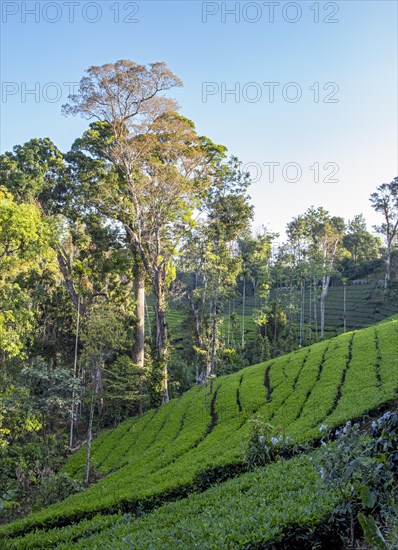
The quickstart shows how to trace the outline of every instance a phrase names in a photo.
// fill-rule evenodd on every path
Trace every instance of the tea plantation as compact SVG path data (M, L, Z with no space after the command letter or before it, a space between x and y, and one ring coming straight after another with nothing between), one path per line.
M245 474L242 458L248 432L248 419L259 412L271 425L281 427L294 445L319 440L321 425L336 426L359 417L396 398L398 386L398 319L394 318L374 326L342 335L215 380L213 392L207 387L193 388L181 397L156 410L149 411L141 417L126 421L117 428L104 433L92 443L93 463L103 477L87 489L28 517L0 528L0 548L11 548L258 548L280 539L293 526L313 530L331 510L338 496L331 491L324 491L321 498L316 496L321 480L308 453ZM65 472L79 479L83 476L85 448L70 457L64 468Z
M387 300L383 297L382 290L373 283L359 285L347 284L346 293L346 321L348 330L354 330L361 329L381 321L395 314L398 306L397 299ZM325 335L330 338L343 332L344 319L343 314L344 309L343 286L331 286L328 293L325 315ZM184 315L177 305L172 303L168 313L168 320L172 339L177 347L185 334L184 327ZM256 327L253 317L253 312L259 305L260 299L255 300L254 296L247 296L245 300L245 309L244 322L247 341L251 341L256 333ZM243 320L242 296L238 295L231 303L231 310L236 312L240 328ZM310 319L310 309L314 308L309 302L309 293L307 292L305 301L304 318L308 334ZM224 322L222 326L222 332L224 340L228 340L228 305L224 303ZM154 316L153 305L153 297L148 296L148 315L151 320ZM298 309L294 314L294 322L298 331L300 313ZM278 296L277 291L271 291L271 297ZM149 337L149 322L146 328ZM320 310L318 305L318 318L320 318ZM312 331L314 322L312 319ZM239 342L239 336L235 337Z

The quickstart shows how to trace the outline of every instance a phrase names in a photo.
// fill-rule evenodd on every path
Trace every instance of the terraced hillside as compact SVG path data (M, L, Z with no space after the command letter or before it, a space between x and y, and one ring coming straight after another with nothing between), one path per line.
M348 330L356 330L372 325L398 313L398 300L384 300L381 289L370 283L362 285L347 285L346 292L346 314ZM343 332L343 306L343 286L330 287L327 300L325 316L325 332L328 337L335 336ZM172 338L175 343L184 335L183 326L184 319L182 313L173 303L169 309L168 318ZM255 308L255 300L253 296L247 296L245 303L245 331L248 341L255 335L255 325L252 315ZM242 296L237 296L231 303L231 310L236 311L240 324L242 324L243 315ZM309 294L307 292L304 311L304 320L307 325L310 319L310 311ZM228 325L227 316L228 306L224 305L225 319L222 330L224 339L227 340L227 330ZM153 299L148 297L148 316L153 319ZM295 322L299 325L299 311L295 315ZM320 311L318 306L318 320L320 317ZM237 342L240 342L240 337L237 337ZM146 330L150 331L147 323Z
M313 461L317 457L305 455L285 462L276 463L216 485L205 491L162 506L150 513L135 518L131 514L117 515L98 515L91 519L82 521L74 525L61 528L34 531L25 536L15 537L6 541L7 549L48 548L69 549L73 548L102 550L106 548L119 549L159 550L179 548L184 550L199 549L266 548L266 542L276 542L293 531L296 537L298 526L303 540L299 550L306 550L304 542L308 536L313 535L317 525L331 513L333 507L338 501L338 495L324 489ZM338 537L334 540L329 536L327 541L334 549L338 548Z
M98 437L93 444L93 462L105 477L84 491L27 518L2 527L0 533L9 548L26 548L53 547L69 540L98 531L120 528L120 542L129 531L132 545L119 547L144 548L139 542L138 526L151 531L151 517L157 514L157 524L172 532L173 514L183 514L191 509L191 519L203 516L192 528L193 538L213 516L207 516L200 500L212 497L194 495L183 501L166 505L128 526L130 520L108 515L123 512L143 513L157 507L166 499L180 499L195 491L207 489L213 479L223 472L225 478L242 473L242 449L248 429L248 419L256 412L261 412L272 425L283 427L293 442L302 442L319 437L321 424L335 426L362 415L395 397L398 386L398 318L369 328L348 333L216 380L213 394L206 388L195 388L160 409L149 411L140 418L130 420ZM317 483L307 457L301 457L292 461L289 467L250 474L226 482L223 486L230 499L229 510L235 510L238 525L239 507L249 506L244 497L245 490L267 515L269 506L254 486L268 487L269 498L274 499L275 518L269 520L275 529L249 536L263 540L287 523L294 524L299 516L304 523L326 513L335 497L314 503L310 495ZM78 478L83 474L84 454L84 448L71 456L63 470ZM277 510L282 510L281 482L285 496L289 494L292 500L286 499L286 522L279 520ZM237 535L236 547L249 535L242 526L242 537ZM86 538L81 548L102 548L101 543L92 547ZM307 473L300 486L300 468L304 468ZM150 548L162 548L156 536ZM222 489L214 488L214 502ZM218 541L214 547L223 547L224 542ZM34 528L50 530L34 532Z

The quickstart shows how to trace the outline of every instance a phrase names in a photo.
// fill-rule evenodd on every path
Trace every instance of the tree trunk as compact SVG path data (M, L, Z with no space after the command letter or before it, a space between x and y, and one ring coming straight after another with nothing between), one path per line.
M85 475L85 483L88 484L90 472L91 452L92 432L95 407L99 384L99 378L100 374L98 365L95 363L93 367L93 371L92 375L93 385L92 396L90 408L89 420L87 434L86 452Z
M166 310L167 312L166 289L166 266L164 263L154 265L150 262L147 250L142 241L137 237L129 226L125 226L131 238L135 250L140 257L146 273L150 278L155 295L156 301L155 307L156 325L155 355L154 360L154 368L162 373L161 385L162 399L162 404L169 402L168 383L168 371L169 349ZM157 233L155 238L156 244L157 258L159 258L160 252L160 247L159 234Z
M245 309L246 289L246 279L244 275L243 280L243 290L242 311L242 338L241 345L243 351L245 348Z
M324 338L325 315L326 299L328 294L328 290L330 281L330 276L324 276L322 279L321 303L321 338Z
M134 287L135 309L135 319L136 321L134 337L134 344L132 357L133 361L138 367L143 368L144 364L145 327L145 284L146 272L141 260L137 254L135 254L134 275Z
M145 304L146 320L148 329L149 341L152 345L152 333L151 322L148 307L147 302L145 297L144 300Z
M230 344L230 340L231 322L231 302L229 299L228 304L228 327L227 338L227 342L228 348Z
M312 290L311 279L309 282L309 330L308 335L309 333L309 338L310 344L312 341L312 306L311 308L312 300Z
M213 300L213 305L212 334L211 352L210 377L210 395L213 391L213 382L215 370L216 343L217 341L217 302L215 298Z
M318 340L318 320L317 301L317 288L316 279L314 276L314 282L313 280L314 288L314 296L313 300L314 312L314 316L315 334L316 340Z
M388 240L387 245L386 267L386 269L384 287L385 291L388 287L388 286L391 276L391 244L390 240Z
M299 339L300 347L303 345L304 341L304 290L304 286L302 281L301 283L300 306L300 335Z
M234 348L236 344L235 338L236 334L236 318L234 314L233 320L232 318L231 321L231 344ZM232 306L233 311L231 311L235 314L236 312L236 301L234 296L233 303L233 308Z
M75 343L74 358L74 382L78 377L77 361L78 355L79 330L80 318L80 295L78 298L78 307L77 312L76 331ZM75 419L75 409L76 391L74 386L73 389L72 397L71 416L70 426L69 443L69 447L72 448L73 440L73 435Z
M191 307L192 312L194 320L194 327L197 344L200 349L204 349L202 334L201 311L201 305L195 302L195 296L189 292L187 294L187 299ZM198 353L195 353L195 379L197 384L202 384L203 372L200 372L199 364L199 360ZM197 275L196 277L196 281L195 290L197 287Z
M70 268L70 264L69 259L65 253L61 250L57 250L57 257L60 270L63 276L65 287L70 295L72 300L73 306L77 312L79 305L79 297L77 293L71 278L70 273L71 269Z
M162 404L169 402L168 383L168 361L169 357L167 324L166 301L164 281L158 273L156 280L156 362L155 360L156 366L162 373Z
M343 292L344 310L344 334L346 331L346 284L344 281L343 286Z

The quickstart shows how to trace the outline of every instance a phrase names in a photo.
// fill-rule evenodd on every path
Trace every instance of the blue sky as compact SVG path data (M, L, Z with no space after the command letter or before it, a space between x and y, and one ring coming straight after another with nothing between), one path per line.
M88 125L80 118L64 118L59 111L67 99L68 82L77 83L87 67L126 58L141 63L164 61L184 81L184 88L171 92L181 105L181 112L195 122L199 133L225 145L249 167L254 179L251 194L255 207L255 226L267 225L272 230L282 232L287 222L313 204L324 206L334 214L350 218L362 211L371 225L379 220L369 207L368 196L379 183L392 180L397 174L397 2L377 0L328 2L274 2L272 20L270 2L128 1L71 2L63 1L18 2L2 0L1 70L2 94L1 152L34 137L49 137L65 152ZM275 83L273 103L269 95L271 82ZM275 163L273 181L270 176L269 163ZM35 88L37 96L24 92Z

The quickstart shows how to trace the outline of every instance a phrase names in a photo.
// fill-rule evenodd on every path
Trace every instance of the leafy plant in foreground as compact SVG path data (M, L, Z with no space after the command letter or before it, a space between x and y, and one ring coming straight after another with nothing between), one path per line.
M387 412L376 421L372 422L371 437L365 437L361 434L359 424L352 425L350 421L341 429L330 433L328 438L337 439L328 445L323 441L325 448L321 456L319 472L326 485L338 491L340 498L333 511L331 520L341 525L342 539L352 547L359 532L359 522L366 540L375 548L390 548L382 533L382 529L397 523L398 509L395 497L398 489L398 429L398 417L396 413ZM397 533L389 532L393 549Z

